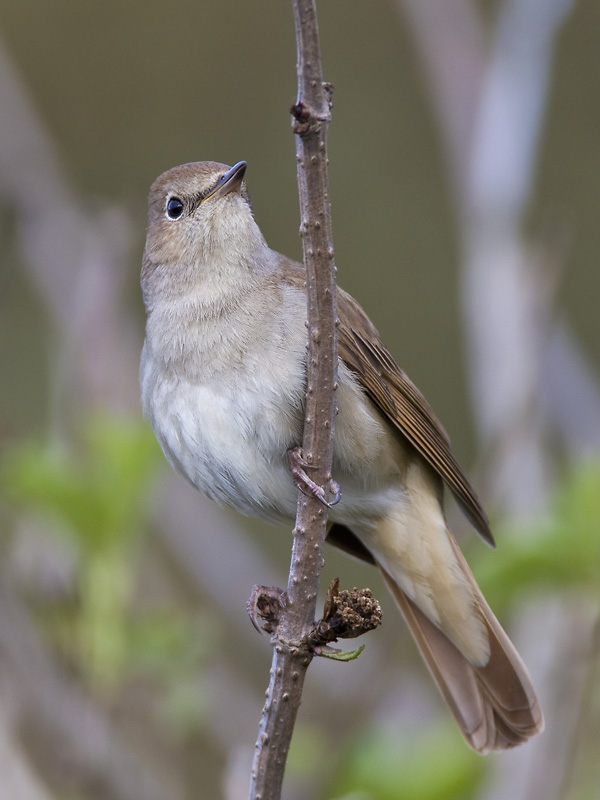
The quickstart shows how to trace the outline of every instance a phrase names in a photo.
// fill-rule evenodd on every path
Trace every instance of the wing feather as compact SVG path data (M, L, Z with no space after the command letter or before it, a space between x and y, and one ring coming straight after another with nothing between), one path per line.
M487 517L475 492L459 463L452 452L448 435L424 397L382 343L377 331L357 302L340 288L338 295L339 321L339 355L356 376L371 399L400 432L439 474L451 490L462 509L483 539L493 547L494 542Z
M449 487L463 511L483 539L491 546L495 546L488 519L478 498L465 473L452 452L448 435L425 398L398 364L382 342L377 330L359 304L345 291L338 287L339 337L339 355L357 378L372 401L406 439L436 471ZM281 267L287 284L305 288L305 271L302 265L280 256Z

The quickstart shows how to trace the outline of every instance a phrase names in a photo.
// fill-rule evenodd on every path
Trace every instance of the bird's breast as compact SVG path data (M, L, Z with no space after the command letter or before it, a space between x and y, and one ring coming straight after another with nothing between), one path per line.
M302 412L293 402L283 402L272 381L261 383L239 374L231 381L190 385L185 380L163 381L155 389L151 416L158 437L165 452L175 467L203 492L217 501L232 506L243 513L271 517L293 515L296 493L287 468L286 457L287 450L301 440Z
M141 371L144 410L169 461L203 493L246 514L278 519L294 517L298 494L290 474L287 452L302 443L303 414L306 388L306 309L304 292L288 286L275 312L267 297L211 323L190 318L183 324L172 326L170 358L165 359L165 325L149 320ZM333 476L341 483L342 501L332 514L333 519L347 522L374 514L401 477L403 452L347 365L340 361L336 402L339 410L335 424ZM157 335L164 346L156 347Z
M144 410L166 455L174 466L205 494L244 513L269 517L293 517L297 494L288 469L287 451L301 442L305 383L306 330L304 326L305 308L292 302L286 313L273 313L267 298L215 320L190 320L174 332L182 341L172 351L178 356L165 363L163 347L157 351L149 325L142 363L141 378Z

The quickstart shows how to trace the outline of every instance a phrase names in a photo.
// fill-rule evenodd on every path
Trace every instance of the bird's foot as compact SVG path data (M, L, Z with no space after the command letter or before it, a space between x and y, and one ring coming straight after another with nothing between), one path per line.
M329 478L326 488L320 486L309 477L306 470L315 467L305 460L302 449L303 448L297 447L288 451L289 464L293 479L296 487L306 495L317 498L325 507L330 508L336 505L341 500L341 490L339 484L333 478ZM334 496L331 501L327 500L326 492Z

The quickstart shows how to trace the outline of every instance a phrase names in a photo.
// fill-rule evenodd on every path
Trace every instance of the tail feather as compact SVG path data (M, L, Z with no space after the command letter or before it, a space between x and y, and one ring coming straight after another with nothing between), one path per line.
M380 566L385 581L397 603L417 644L419 650L443 696L456 719L467 742L479 753L511 748L522 743L543 729L543 717L527 670L521 658L484 599L454 538L449 535L460 566L473 588L475 600L487 628L490 641L490 658L485 666L474 666L446 636L429 619L404 592L387 572Z

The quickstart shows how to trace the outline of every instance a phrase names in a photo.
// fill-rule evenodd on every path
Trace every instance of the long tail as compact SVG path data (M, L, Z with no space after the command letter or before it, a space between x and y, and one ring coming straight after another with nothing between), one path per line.
M479 753L511 748L524 742L544 728L544 720L527 669L512 643L488 606L453 536L449 534L460 566L473 588L475 601L481 613L488 631L490 643L490 658L485 666L474 666L442 632L426 617L386 571L379 565L385 581L400 609L415 640L420 652L469 745Z

